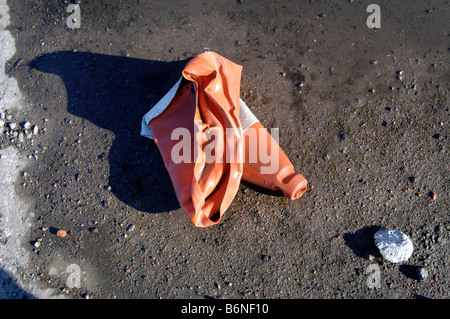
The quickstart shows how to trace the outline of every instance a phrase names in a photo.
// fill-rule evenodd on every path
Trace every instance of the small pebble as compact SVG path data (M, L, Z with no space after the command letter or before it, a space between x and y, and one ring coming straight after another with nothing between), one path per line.
M24 123L23 126L24 129L29 130L31 127L31 123L29 123L28 121Z
M428 276L428 270L426 268L420 267L417 270L417 278L422 281L426 279Z
M56 232L58 233L56 234L57 236L62 238L66 236L67 234L68 233L64 230L60 229Z
M339 134L339 136L341 140L345 140L347 138L347 134L344 132L342 130Z
M375 260L376 258L376 252L374 250L370 250L366 252L366 258L371 261Z
M432 192L429 192L428 197L432 200L434 201L435 199L436 201L437 195L434 191L430 191Z

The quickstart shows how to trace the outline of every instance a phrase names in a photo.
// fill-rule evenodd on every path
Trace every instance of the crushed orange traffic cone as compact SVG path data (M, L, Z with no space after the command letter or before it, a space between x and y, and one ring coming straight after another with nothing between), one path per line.
M242 67L213 52L205 52L190 60L182 72L182 76L175 86L143 117L141 135L154 139L162 156L176 193L180 206L196 227L205 227L217 224L237 193L241 179L272 190L281 190L286 197L293 199L300 197L306 189L306 180L300 174L295 174L293 166L276 142L239 97ZM261 150L270 150L270 154L265 155ZM255 144L259 145L254 149Z

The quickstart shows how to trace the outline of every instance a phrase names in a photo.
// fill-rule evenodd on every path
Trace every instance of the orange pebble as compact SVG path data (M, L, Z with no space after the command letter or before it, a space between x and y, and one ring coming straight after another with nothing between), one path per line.
M56 235L59 237L65 237L67 234L68 233L64 230L60 229L58 230Z

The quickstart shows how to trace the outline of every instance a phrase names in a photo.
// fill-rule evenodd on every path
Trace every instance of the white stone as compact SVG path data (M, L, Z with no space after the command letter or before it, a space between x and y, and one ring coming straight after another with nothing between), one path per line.
M374 235L375 244L378 248L382 256L390 262L397 263L405 261L409 259L413 252L413 246L412 242L408 236L402 232L397 230L391 229L379 229Z
M9 126L11 130L15 130L19 128L17 123L12 122L8 124L10 125Z
M27 130L29 130L31 127L31 123L27 122L26 121L23 125L23 128Z

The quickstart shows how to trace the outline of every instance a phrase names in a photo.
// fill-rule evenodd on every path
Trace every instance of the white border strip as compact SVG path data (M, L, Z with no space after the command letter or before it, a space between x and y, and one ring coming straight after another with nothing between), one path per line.
M141 125L141 135L150 139L154 139L153 135L148 125L151 120L158 116L167 108L174 97L181 83L182 77L177 81L177 82L161 100L148 112L144 116Z

